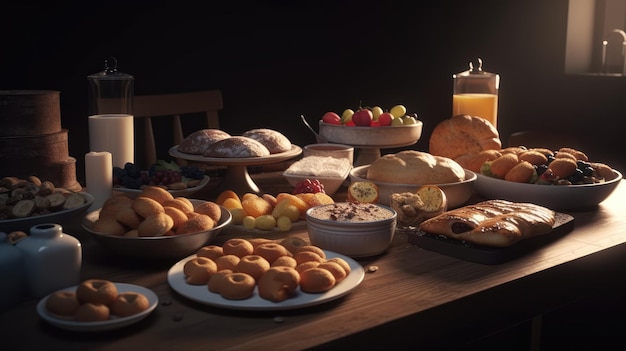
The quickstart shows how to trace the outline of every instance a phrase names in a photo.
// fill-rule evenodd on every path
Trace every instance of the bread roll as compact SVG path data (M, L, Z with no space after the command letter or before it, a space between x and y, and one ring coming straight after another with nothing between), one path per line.
M291 149L291 143L289 139L281 133L275 130L263 128L258 129L254 129L244 132L242 136L251 138L261 143L268 149L271 154L280 153L288 151Z
M453 159L465 154L476 154L484 150L499 150L502 146L497 129L491 123L480 117L465 115L456 115L436 125L431 135L429 142L429 152L433 155L446 157Z
M458 163L446 157L436 156L423 152L412 150L407 150L392 154L388 154L383 156L372 163L367 172L367 179L369 180L392 183L409 184L441 184L458 182L465 180L465 171Z
M203 156L219 158L238 158L261 157L270 155L270 151L261 143L251 138L240 136L234 136L216 142L209 146Z
M231 135L221 130L217 129L201 129L190 134L182 141L178 147L178 151L190 154L201 155L205 152L208 147L214 143L220 140L230 137Z

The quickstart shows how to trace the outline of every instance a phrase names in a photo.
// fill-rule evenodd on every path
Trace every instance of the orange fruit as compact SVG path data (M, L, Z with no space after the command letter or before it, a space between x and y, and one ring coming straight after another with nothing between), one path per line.
M363 181L359 182L352 182L348 188L347 200L351 202L366 203L377 203L379 196L379 191L377 185L371 182Z
M445 192L442 189L435 185L424 185L417 189L416 193L420 198L423 202L424 205L421 208L422 211L429 213L442 213L447 210L447 200Z
M242 202L237 198L238 199L230 198L226 198L222 204L222 206L223 206L229 210L236 209L243 209L242 204Z
M226 199L230 198L235 199L240 202L241 201L238 195L232 190L225 190L219 194L215 202L219 205L223 205Z

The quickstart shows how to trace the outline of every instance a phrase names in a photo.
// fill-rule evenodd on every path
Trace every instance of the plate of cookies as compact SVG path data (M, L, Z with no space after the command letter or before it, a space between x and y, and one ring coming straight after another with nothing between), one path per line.
M256 239L264 242L238 238L230 239L221 246L212 245L206 246L172 266L168 272L168 283L179 294L194 301L207 305L229 309L258 311L287 310L308 307L328 302L343 297L355 289L364 279L364 268L350 257L333 252L320 249L294 237L289 237L279 241L264 239ZM293 255L284 250L293 244L292 248L298 248Z
M37 305L37 311L40 317L47 322L61 329L84 332L109 330L121 328L139 322L148 316L158 306L158 296L151 290L144 287L131 284L110 282L106 280L91 279L83 281L79 285L58 290L41 299Z

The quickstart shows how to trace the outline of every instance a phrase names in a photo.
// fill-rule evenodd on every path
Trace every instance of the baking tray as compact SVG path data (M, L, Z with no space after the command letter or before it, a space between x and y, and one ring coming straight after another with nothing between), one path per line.
M574 217L567 214L557 212L554 226L552 231L546 234L523 240L511 246L502 248L479 245L447 237L442 235L432 234L418 230L407 232L408 242L430 251L436 252L453 257L472 262L490 265L500 264L521 256L539 247L547 244L572 231L574 227Z

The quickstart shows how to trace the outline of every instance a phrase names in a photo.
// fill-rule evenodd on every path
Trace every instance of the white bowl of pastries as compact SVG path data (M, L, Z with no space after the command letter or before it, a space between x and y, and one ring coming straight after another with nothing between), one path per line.
M421 185L437 185L445 192L449 208L456 208L466 203L471 197L474 192L474 184L477 178L475 173L461 167L455 162L449 159L431 155L427 153L411 150L407 150L392 154L385 155L371 164L353 168L350 172L350 182L368 181L376 184L379 190L379 196L378 203L389 206L392 193L415 192Z
M290 185L295 187L298 182L307 179L317 179L323 184L325 193L332 196L341 186L347 178L352 167L350 160L346 158L335 158L331 156L317 156L306 156L290 165L282 174L288 181Z
M306 211L306 218L309 237L312 244L323 249L343 254L354 258L378 255L386 251L394 238L397 222L397 212L390 207L378 204L372 204L348 202L339 202L332 204L316 206Z
M133 199L125 195L116 195L107 200L102 208L89 213L83 218L82 227L88 231L97 242L114 253L131 258L154 259L178 259L188 256L214 239L232 220L232 215L227 209L212 202L182 197L174 197L162 188L151 187L139 196Z

